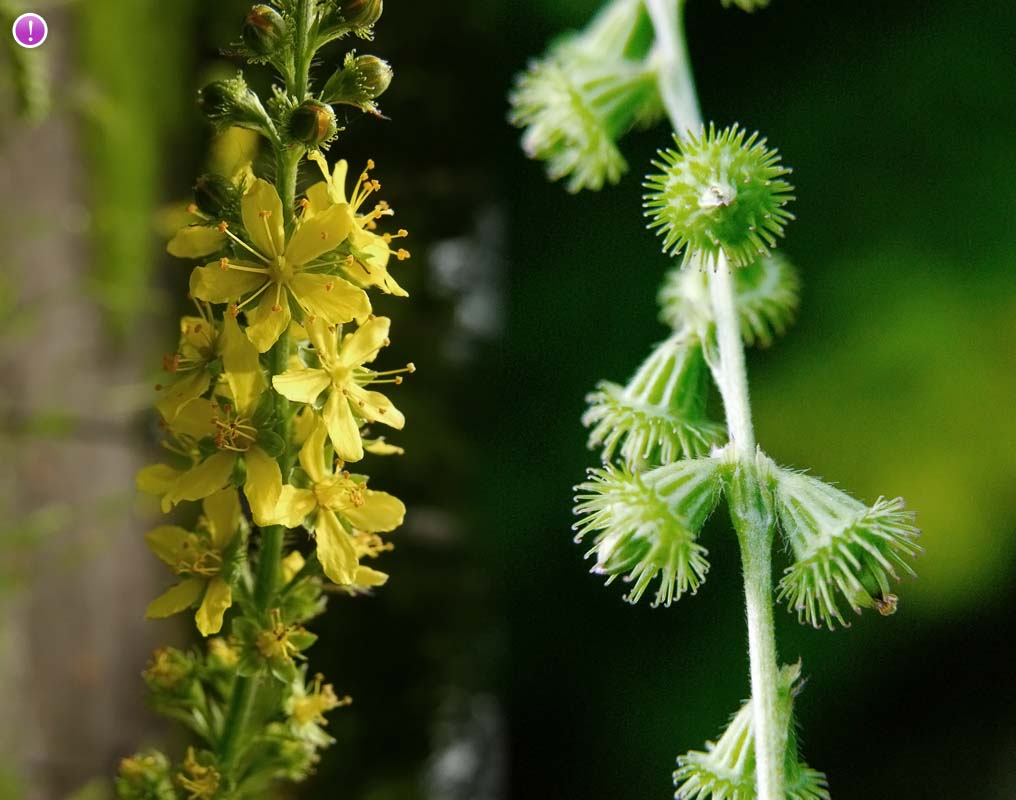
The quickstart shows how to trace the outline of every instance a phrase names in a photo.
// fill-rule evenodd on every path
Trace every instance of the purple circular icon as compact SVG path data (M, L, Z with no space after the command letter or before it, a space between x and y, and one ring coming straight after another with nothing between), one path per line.
M29 12L19 15L14 23L12 31L15 41L23 47L31 49L40 46L45 40L48 34L48 26L44 19L38 14Z

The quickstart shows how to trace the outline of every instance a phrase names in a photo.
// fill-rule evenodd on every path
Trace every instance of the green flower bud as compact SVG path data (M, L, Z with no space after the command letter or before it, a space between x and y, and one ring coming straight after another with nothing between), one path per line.
M155 750L148 750L123 759L120 765L119 774L115 782L117 797L121 800L177 800L178 796L172 783L170 763L164 754Z
M276 51L286 35L286 23L282 16L274 9L266 5L260 4L254 6L247 15L244 21L242 31L243 42L252 53L261 56L267 56Z
M315 147L332 138L337 133L337 126L334 112L330 106L317 100L308 99L293 111L289 124L289 133L292 138L310 147Z
M336 4L337 10L343 21L348 26L355 29L369 28L379 20L383 11L383 0L339 0Z
M683 461L636 474L610 466L589 471L590 480L577 486L575 513L586 517L573 526L577 541L595 532L594 545L586 555L598 558L592 572L607 575L608 585L620 576L633 585L627 599L633 603L639 600L652 580L662 572L662 578L653 605L669 605L687 591L695 593L709 569L706 549L696 541L699 533L718 502L722 488L722 462L716 457Z
M260 132L269 137L273 131L273 126L258 96L248 86L241 75L233 79L215 81L203 88L199 94L198 105L207 118L220 127L239 126Z
M219 219L225 216L228 209L235 204L236 196L236 191L232 183L222 176L214 174L204 174L197 179L193 189L195 202L199 210L211 217Z
M322 97L327 102L354 106L366 113L380 114L378 108L374 101L387 90L393 77L393 72L388 62L371 55L355 56L347 54L343 66L333 74L324 87Z
M706 456L712 446L722 443L724 429L706 417L708 373L699 339L691 330L684 329L657 346L626 386L604 381L587 398L589 407L582 419L584 425L590 427L589 448L602 447L602 460L611 461L617 451L625 465L632 470L671 463L683 457Z

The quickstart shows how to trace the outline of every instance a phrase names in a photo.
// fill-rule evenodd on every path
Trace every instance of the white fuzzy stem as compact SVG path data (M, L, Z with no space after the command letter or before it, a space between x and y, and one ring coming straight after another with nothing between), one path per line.
M778 706L778 672L772 602L772 530L739 531L743 562L756 754L757 800L785 800L783 760L787 734L782 731ZM721 253L708 279L719 352L719 363L713 371L723 400L733 457L744 466L754 462L756 445L750 408L744 350L736 308L733 277L725 256ZM703 126L684 38L682 15L683 0L644 0L656 34L654 59L659 73L659 85L664 105L676 133L683 138Z

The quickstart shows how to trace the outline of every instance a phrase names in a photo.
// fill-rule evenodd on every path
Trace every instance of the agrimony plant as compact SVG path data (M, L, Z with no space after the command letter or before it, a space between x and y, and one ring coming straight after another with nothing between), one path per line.
M392 79L391 67L377 57L350 54L336 72L317 85L310 72L320 48L350 36L369 39L382 10L382 0L283 0L250 8L235 50L251 63L269 65L279 78L266 99L249 88L243 74L205 86L198 101L204 114L220 131L236 126L255 131L266 141L274 161L264 176L247 163L232 175L203 174L195 186L194 222L178 232L167 247L171 254L195 262L189 289L196 310L181 320L178 350L164 359L167 376L156 403L165 433L166 462L142 469L138 488L161 498L163 512L186 504L189 523L161 525L145 539L173 575L173 584L147 608L151 618L190 613L207 647L190 651L158 649L144 675L155 709L187 725L196 740L179 763L153 750L123 760L115 788L124 800L155 800L265 797L272 782L305 778L329 743L325 714L350 702L307 666L306 653L317 637L304 626L324 610L326 588L354 598L386 583L387 576L367 563L391 547L381 536L401 525L406 508L396 497L371 487L360 465L367 456L402 452L372 431L377 424L401 430L405 417L381 390L398 383L414 367L375 368L389 342L390 319L373 316L368 291L407 295L387 269L410 254L395 243L407 233L387 229L393 210L380 199L372 163L351 177L343 159L330 168L324 154L339 134L333 104L346 104L378 116L377 100ZM297 191L301 167L318 179L300 196Z
M846 612L873 609L888 615L897 609L893 586L920 551L912 515L899 500L879 499L870 507L815 477L778 466L756 443L748 396L743 345L769 345L791 322L798 300L798 277L788 260L775 251L792 217L790 172L764 138L737 125L722 127L702 121L684 42L683 0L611 0L585 30L567 36L519 77L511 99L511 121L525 129L522 141L526 154L545 161L550 179L564 179L570 192L616 183L627 167L617 142L630 128L652 122L664 108L673 128L673 146L663 149L645 181L644 212L667 254L679 260L662 281L659 317L671 330L625 385L603 381L588 398L589 446L600 451L604 463L576 488L577 539L590 544L593 572L630 585L626 598L634 604L648 591L660 606L700 589L710 567L700 535L707 518L724 500L741 550L748 628L751 695L716 742L681 756L674 776L677 798L688 800L818 800L829 797L825 776L800 760L792 704L801 686L801 664L779 665L774 634L774 602L781 602L812 627L847 625ZM773 587L773 552L778 530L793 560ZM707 404L710 378L723 400L725 426L708 419ZM767 5L761 0L736 0L745 12Z

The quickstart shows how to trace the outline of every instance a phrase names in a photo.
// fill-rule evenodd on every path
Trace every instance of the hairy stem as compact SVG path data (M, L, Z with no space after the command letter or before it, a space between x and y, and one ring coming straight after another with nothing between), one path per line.
M747 622L757 770L756 781L759 800L785 800L783 765L786 735L781 729L778 708L778 667L773 616L772 579L772 526L761 513L754 516L732 510L742 553ZM721 255L709 280L719 356L714 372L724 405L732 457L736 460L742 483L742 502L756 494L760 503L762 490L754 466L755 439L751 415L743 344L739 328L732 274L725 258ZM684 38L682 15L683 0L644 0L656 33L656 57L661 95L675 131L683 138L703 125Z

